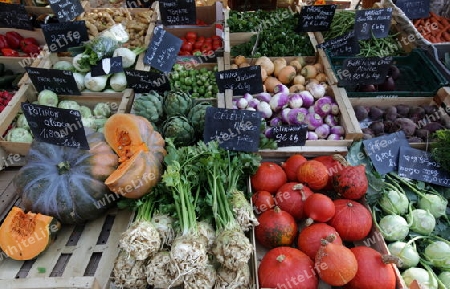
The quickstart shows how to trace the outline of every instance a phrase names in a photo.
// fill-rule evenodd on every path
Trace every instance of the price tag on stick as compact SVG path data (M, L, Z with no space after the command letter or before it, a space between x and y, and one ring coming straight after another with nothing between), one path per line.
M159 0L159 8L161 15L161 20L164 25L196 25L196 4L194 0Z
M182 44L182 40L176 36L166 31L161 27L157 26L159 27L155 27L153 35L148 48L145 54L143 62L163 72L169 73L171 70L176 61L176 58L180 50Z
M408 18L412 20L421 18L425 18L429 16L430 8L430 0L396 0L395 5L403 11Z
M390 65L392 64L393 59L392 55L387 57L352 57L344 59L343 63L342 68L337 71L338 83L343 86L348 85L352 85L379 84L383 82L387 76Z
M382 136L366 140L363 141L364 149L366 153L371 160L376 170L380 174L385 174L393 171L397 171L400 151L400 147L405 146L409 146L408 140L407 140L403 131L400 131L395 133Z
M34 30L33 26L28 13L25 8L23 4L9 4L0 2L0 27L11 28L30 30Z
M68 48L80 46L84 41L88 41L89 37L84 19L83 21L79 21L56 23L42 24L41 27L47 44L49 48L50 52L65 52Z
M373 37L378 38L383 38L388 36L391 24L392 12L392 8L378 8L376 9L370 9L356 10L355 15L355 24L354 28L356 36L359 40L365 39L369 39Z
M307 125L301 125L299 126L277 126L271 128L271 133L276 142L279 147L294 146L304 146L306 141Z
M317 45L317 48L326 49L330 57L337 56L352 56L357 54L360 52L360 48L359 41L356 39L354 29L348 33L342 36L337 37L329 40Z
M204 142L217 141L220 147L230 150L252 152L257 152L259 147L261 119L262 117L261 113L256 111L243 110L208 107L206 111L205 119L204 138Z
M434 160L429 152L424 151L409 147L400 147L400 152L398 172L399 176L447 187L450 187L450 174L446 171Z
M56 15L59 21L62 22L66 22L71 21L76 17L80 15L84 10L79 0L49 0L49 5L50 3L51 8Z
M334 16L337 5L317 5L303 6L300 12L298 25L297 32L308 32L325 31L329 30L332 21Z
M126 69L124 71L126 76L127 82L127 87L132 88L137 93L145 93L154 90L160 93L163 93L171 89L169 80L167 75L160 73L151 72L147 71L136 70Z
M81 95L76 82L71 71L62 70L54 69L49 69L29 67L24 67L37 91L41 91L47 89L52 91L57 94L72 95Z
M93 66L91 66L91 74L93 77L123 72L122 59L121 55L116 57L108 58L101 59L103 60L98 61L97 65Z
M25 102L21 104L22 110L27 120L35 140L53 144L53 145L72 147L87 150L90 148L86 138L84 128L81 119L81 115L78 110L68 109L64 109L42 105L37 105Z

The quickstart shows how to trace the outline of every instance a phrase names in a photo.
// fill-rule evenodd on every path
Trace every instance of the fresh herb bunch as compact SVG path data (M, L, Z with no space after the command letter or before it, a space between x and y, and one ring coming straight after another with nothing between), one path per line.
M446 130L437 130L435 134L436 138L435 142L432 144L432 148L431 153L433 158L439 163L442 168L449 172L450 172L450 130L444 129Z

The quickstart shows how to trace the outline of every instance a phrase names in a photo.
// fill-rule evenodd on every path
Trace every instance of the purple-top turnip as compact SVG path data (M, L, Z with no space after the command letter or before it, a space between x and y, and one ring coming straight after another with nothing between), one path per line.
M254 97L260 101L264 101L268 103L269 103L272 97L270 93L265 92L261 92L261 93L256 94Z
M326 97L322 97L315 102L314 107L314 111L322 118L331 113L331 98Z
M330 129L330 134L336 134L341 136L345 135L345 131L343 126L339 126L340 125L336 126L331 126Z
M282 119L278 117L275 117L271 119L269 125L271 126L269 127L281 126L282 124Z
M236 105L238 109L243 109L247 108L248 104L247 98L246 100L243 96L242 98L240 98L236 101Z
M308 129L313 130L314 130L318 127L323 124L323 120L321 116L316 113L310 113L306 115L305 121L308 126Z
M337 125L338 125L339 121L337 116L336 118L336 116L332 114L329 114L324 117L324 123L325 123L331 127L333 127Z
M306 115L307 117L308 113L307 109L303 108L297 108L295 109L290 109L288 113L287 112L288 119L288 123L292 125L295 125L304 124L306 120Z
M258 99L254 98L248 101L248 107L256 109L258 104L259 104L260 101Z
M289 123L289 115L288 117L289 111L292 109L288 107L284 108L281 112L281 118L284 123Z
M308 108L313 105L315 100L311 93L310 92L305 90L299 93L302 98L303 103L303 107Z
M330 133L330 126L329 126L326 124L321 124L320 126L316 127L315 132L319 138L320 139L326 139Z
M289 95L289 104L288 104L290 108L298 108L302 107L303 103L303 99L301 95L297 93L296 93Z
M330 134L329 136L328 134L327 140L342 140L343 138L343 136L336 134Z
M275 85L274 90L274 92L275 94L280 93L289 94L289 89L286 85L282 84L277 84L279 85Z
M271 109L270 104L264 101L260 101L258 105L257 106L256 110L262 113L262 117L266 119L270 118L272 116L273 112Z
M289 95L286 93L278 93L274 94L269 103L272 110L272 111L276 112L281 110L287 106L288 104L289 99Z
M307 131L306 138L308 140L318 140L319 138L317 134L313 131Z

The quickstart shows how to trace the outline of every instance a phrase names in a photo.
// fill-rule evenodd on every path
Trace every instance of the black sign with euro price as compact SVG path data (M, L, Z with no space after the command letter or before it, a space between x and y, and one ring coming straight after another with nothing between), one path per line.
M196 25L196 5L195 0L159 0L159 9L162 23L167 26L174 25Z
M177 56L180 50L182 44L182 40L178 37L168 32L158 25L154 30L150 43L147 49L143 60L144 64L149 65L163 72L167 73L171 71L174 64L175 64Z
M380 174L384 175L390 172L397 171L398 167L398 163L400 151L400 147L409 146L408 140L407 140L403 131L399 131L395 133L369 139L363 141L364 149L365 152L371 160L374 166L376 171Z
M384 82L389 70L393 60L393 56L388 56L386 57L353 57L345 58L343 62L342 67L334 72L337 76L338 80L338 84L341 86L350 85L360 85L379 84Z
M250 66L236 69L223 70L215 73L217 86L218 86L219 92L224 93L227 88L233 91L233 95L243 95L246 93L254 94L259 93L264 91L262 79L261 74L261 66L257 65Z
M126 8L150 8L152 5L156 0L126 0Z
M301 125L297 126L291 125L289 126L276 126L271 128L271 134L273 138L277 143L278 147L295 146L304 146L306 141L307 125Z
M49 106L32 104L24 101L21 105L23 112L29 125L35 140L61 146L71 147L80 149L89 150L89 145L86 138L84 128L81 119L81 115L78 110L70 109L63 109Z
M396 6L402 10L409 19L413 20L415 19L426 18L429 16L430 8L430 0L397 0L395 3Z
M5 28L12 28L30 30L34 30L34 28L30 17L23 4L11 4L0 2L0 27Z
M432 157L431 153L421 150L410 147L400 147L400 152L398 172L399 176L424 182L446 187L450 187L450 174L441 167Z
M317 45L317 48L325 49L330 57L337 56L354 56L360 52L360 47L359 42L356 38L354 29L344 35L328 40L322 43Z
M47 89L52 91L57 94L70 95L81 95L76 82L71 71L55 69L50 69L30 67L25 67L25 69L34 86L37 91L41 91Z
M337 5L334 4L330 5L318 5L302 6L299 16L298 26L296 30L298 32L307 32L326 31L330 29L330 26L334 16Z
M129 69L124 70L126 77L127 83L127 87L131 88L137 93L145 93L154 90L160 93L163 93L171 89L170 82L166 74L146 71Z
M54 23L42 24L41 27L47 44L50 52L65 52L68 48L80 46L84 41L88 41L89 37L84 19L83 21L64 22L58 23Z
M83 8L80 0L49 0L49 3L51 8L57 17L60 22L66 22L71 21L78 16L84 12L84 8Z
M110 74L118 73L123 72L122 59L121 55L116 57L106 58L99 60L95 66L91 66L91 75L94 77Z
M354 28L357 39L361 40L364 39L369 39L373 37L378 38L383 38L388 36L391 24L392 12L392 8L378 8L374 9L361 9L355 11L355 23Z
M257 152L259 147L260 138L261 130L260 132L262 114L257 111L230 109L212 107L208 107L205 115L204 142L217 141L220 147L225 149L234 151Z

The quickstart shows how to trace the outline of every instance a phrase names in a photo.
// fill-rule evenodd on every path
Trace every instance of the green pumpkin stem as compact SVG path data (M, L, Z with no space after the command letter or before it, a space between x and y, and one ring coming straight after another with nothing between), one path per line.
M69 171L70 167L69 163L68 161L65 161L61 162L57 164L58 172L60 175L65 173Z

